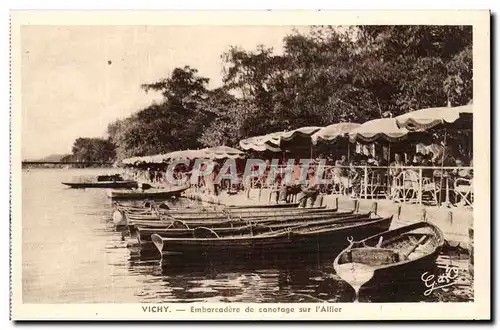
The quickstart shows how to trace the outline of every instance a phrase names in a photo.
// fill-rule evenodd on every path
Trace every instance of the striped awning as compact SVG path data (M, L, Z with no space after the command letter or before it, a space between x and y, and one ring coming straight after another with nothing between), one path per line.
M240 141L240 147L245 150L252 150L261 152L263 151L280 152L286 149L281 145L285 142L289 145L300 138L311 138L311 136L322 128L317 126L306 126L308 127L303 127L290 131L276 132L260 136L251 137Z
M259 136L251 137L240 141L239 143L240 147L244 150L251 150L261 152L265 151L278 152L282 151L280 147L281 140L280 137L285 132L277 132Z
M312 143L315 145L319 142L323 141L324 142L333 143L339 138L347 136L350 132L361 125L357 123L337 123L322 128L311 136Z
M189 160L200 159L225 159L229 158L234 159L241 159L245 157L245 155L243 151L233 148L225 146L220 146L216 147L193 150L184 150L176 151L164 154L149 156L137 157L133 157L122 160L123 164L131 165L146 164L156 164L167 163L173 160L185 159Z
M204 158L209 159L241 159L245 158L245 153L242 151L235 148L230 147L226 146L218 146L216 147L206 148L201 150L204 152Z
M462 123L460 126L469 126L472 128L473 104L470 104L462 106L454 107L442 107L421 109L401 115L395 118L398 127L405 128L411 131L422 131L441 125L450 125Z
M380 119L375 119L364 123L352 130L349 134L349 138L352 143L359 141L367 143L371 143L376 141L380 139L385 140L391 142L396 142L401 141L407 138L409 131L405 128L400 128L398 127L394 118L384 118Z

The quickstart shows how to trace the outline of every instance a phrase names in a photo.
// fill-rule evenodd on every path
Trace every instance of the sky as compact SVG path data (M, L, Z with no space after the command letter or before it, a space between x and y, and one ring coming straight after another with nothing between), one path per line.
M151 93L147 94L139 87L143 83L153 82L170 75L174 68L189 65L199 70L200 75L210 78L209 88L221 86L222 72L222 62L220 56L233 45L242 47L247 50L255 50L259 43L272 48L279 54L283 49L283 38L294 30L293 26L235 26L231 27L203 26L65 26L25 26L21 28L22 102L22 159L37 159L53 154L70 154L74 140L79 137L104 137L108 124L119 118L124 118L162 98L159 94ZM308 27L298 27L299 32L306 32Z

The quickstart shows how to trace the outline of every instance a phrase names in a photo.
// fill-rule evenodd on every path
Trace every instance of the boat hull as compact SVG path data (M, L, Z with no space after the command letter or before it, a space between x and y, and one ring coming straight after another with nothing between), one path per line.
M292 217L300 218L306 215L324 217L340 214L352 214L354 211L348 211L340 212L336 209L288 209L277 211L269 211L265 210L249 211L243 211L226 213L222 212L201 212L197 214L188 215L173 213L165 213L160 215L149 213L141 213L143 214L122 212L129 222L140 221L162 221L161 217L165 217L187 222L218 222L226 220L232 220L236 221L240 219L259 218L280 219L278 218L288 219Z
M161 191L163 190L157 191L150 191L146 190L142 191L111 191L109 197L113 199L131 200L134 199L167 199L176 196L180 196L187 188L183 188L181 189L169 190Z
M213 225L209 227L220 236L239 234L257 234L269 232L275 230L280 230L289 227L294 227L312 225L325 225L342 221L361 219L369 217L369 214L346 214L345 216L331 217L324 219L320 218L308 219L273 221L268 221L261 223L257 223L251 226L243 224L238 226L231 227L232 223L224 222ZM172 229L157 225L149 227L129 225L129 230L131 235L130 240L138 240L133 246L136 250L138 248L144 251L151 251L159 253L154 244L151 237L154 233L164 237L189 238L201 235L199 232L195 232L197 227L202 227L207 224L202 223L192 224L190 228L184 228Z
M247 225L251 223L256 224L267 222L268 223L272 221L284 223L292 221L309 221L331 219L347 217L355 215L351 210L346 212L339 212L319 213L307 214L309 213L288 215L287 214L276 216L261 216L232 219L225 217L218 218L181 220L178 220L173 217L160 220L151 220L131 219L127 218L128 226L152 227L157 228L165 228L173 225L176 228L193 228L201 226L208 226L212 228L227 227L233 227ZM362 214L355 214L358 216L370 217L368 216L372 213L366 213Z
M438 249L437 251L421 258L414 262L398 265L390 268L376 269L372 279L361 287L359 293L360 301L383 302L401 300L401 296L413 296L418 302L427 289L422 279L422 275L427 272L427 274L434 274L437 280L436 269L437 271L436 261L441 249ZM406 302L409 298L404 299Z
M351 285L356 297L356 287L358 291L357 299L375 301L389 301L393 298L400 301L407 301L408 298L402 300L401 295L411 294L415 297L421 297L425 290L425 286L421 276L425 273L432 274L436 278L436 260L441 252L444 244L444 237L440 229L431 223L421 222L377 234L360 241L351 241L349 246L340 253L335 259L333 265L338 276ZM418 254L412 258L410 256L415 252Z
M204 239L179 239L165 238L155 234L152 237L153 242L161 254L162 258L162 264L168 264L168 260L164 261L171 255L183 255L193 257L199 256L228 257L235 257L241 255L254 255L288 253L302 253L321 252L321 250L336 248L340 249L345 248L348 244L347 237L353 237L359 239L387 230L391 223L393 217L382 219L371 219L366 221L363 225L353 226L347 226L329 230L323 230L315 232L309 232L304 234L298 233L292 231L284 235L264 237L252 237L236 239L232 238Z
M101 188L124 189L128 189L137 188L138 185L136 181L117 181L115 182L98 182L78 183L62 182L62 184L70 187L71 188L77 189L92 188Z

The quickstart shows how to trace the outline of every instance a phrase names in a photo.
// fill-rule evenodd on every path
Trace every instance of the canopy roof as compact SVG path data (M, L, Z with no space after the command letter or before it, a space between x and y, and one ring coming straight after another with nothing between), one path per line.
M243 151L233 148L225 146L217 146L219 147L214 147L195 150L184 150L171 152L169 153L151 156L135 157L122 160L122 163L127 164L136 164L145 163L158 164L165 163L172 160L185 159L191 160L196 159L223 159L230 158L234 159L241 158L245 156Z
M245 150L281 152L283 150L282 145L285 142L289 143L295 141L300 138L309 138L315 133L321 129L321 127L315 126L306 126L308 127L303 127L290 131L276 132L260 136L251 137L240 141L240 147Z
M315 145L320 141L329 142L331 143L337 140L337 139L345 136L354 129L360 126L362 124L354 123L336 123L331 125L330 125L323 128L318 131L311 136L312 143Z
M471 104L455 107L442 107L421 109L401 115L395 118L398 127L405 128L412 131L421 131L429 129L442 124L446 125L457 124L457 126L468 126L472 127L473 105Z
M219 146L215 147L207 148L201 150L204 152L204 158L211 159L225 159L229 158L234 159L241 159L245 158L245 153L242 151L235 148L230 147L226 146Z
M404 140L407 136L409 131L405 128L400 128L398 127L394 118L383 118L381 119L375 119L364 123L352 130L349 134L350 141L353 142L359 141L369 143L373 142L380 139L384 139L390 142L396 142Z
M272 133L260 136L251 137L240 141L239 143L240 147L244 150L252 150L261 152L263 151L280 152L281 148L279 147L280 143L280 136L285 132L275 132L277 133Z

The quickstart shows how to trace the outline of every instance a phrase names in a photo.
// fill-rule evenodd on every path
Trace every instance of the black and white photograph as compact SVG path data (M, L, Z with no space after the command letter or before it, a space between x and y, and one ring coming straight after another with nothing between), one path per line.
M44 317L43 311L35 313L36 307L85 304L138 304L134 312L138 318L208 317L214 312L236 320L249 303L246 317L260 319L294 318L309 319L356 319L356 308L389 303L410 303L436 310L436 302L478 311L477 304L489 301L489 206L489 57L477 57L489 54L489 11L471 11L453 24L448 14L418 25L398 19L391 25L385 15L380 24L359 24L360 19L298 23L283 19L283 24L222 24L223 20L209 24L144 23L118 24L84 16L91 24L84 24L55 13L53 24L36 23L36 14L12 23L15 43L13 108L20 130L13 128L12 199L16 199L11 216L14 294L14 317Z

